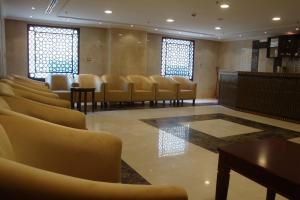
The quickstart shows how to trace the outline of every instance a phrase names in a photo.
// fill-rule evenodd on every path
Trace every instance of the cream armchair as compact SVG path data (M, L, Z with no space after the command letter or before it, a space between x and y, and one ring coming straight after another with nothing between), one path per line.
M144 76L138 75L129 75L131 76L127 76L128 81L132 83L132 94L131 101L135 102L138 101L142 101L142 102L146 101L150 101L150 103L154 103L152 102L155 101L155 84L148 78Z
M6 110L0 110L0 123L4 128L0 127L0 179L5 181L0 182L1 197L5 199L29 199L34 200L71 199L84 200L88 199L103 200L187 200L187 194L183 189L169 186L143 186L119 184L120 178L121 146L121 141L117 138L107 133L86 131L59 126L42 121Z
M183 104L183 100L193 99L193 105L195 105L195 101L197 94L197 83L195 83L191 81L190 80L183 77L178 76L174 76L171 78L179 83L178 96L178 100L181 100L181 104Z
M105 102L131 102L131 98L132 84L126 78L122 76L112 75L103 75L101 78L105 85L104 87L105 89L105 95L104 93L105 98Z
M55 94L49 90L50 91L45 91L41 90L33 89L29 87L22 85L17 82L7 79L1 79L1 82L3 82L10 85L11 87L22 90L30 92L36 94L41 95L47 97L55 98L59 98L59 96Z
M28 91L14 88L7 84L2 82L1 84L4 84L8 86L13 92L15 96L23 97L24 98L38 102L45 104L61 107L66 108L70 108L70 102L65 100L48 97L47 97L33 93L32 93Z
M2 107L10 110L30 116L50 122L57 124L74 128L82 129L86 129L85 115L80 112L64 108L48 105L33 101L20 97L15 96L13 90L8 86L3 83L0 83L0 108Z
M102 81L99 76L91 74L78 74L80 75L75 75L74 79L75 85L76 83L79 87L86 88L95 88L95 103L100 102L102 106L102 104L104 101L104 85ZM91 102L92 100L92 95L89 93L87 97L87 101ZM84 98L83 96L82 98Z
M9 78L10 79L18 83L27 87L34 88L32 89L47 91L49 92L50 90L49 91L49 86L48 84L44 82L38 81L21 76L12 74Z
M70 77L66 75L51 74L47 76L45 80L52 92L59 96L59 98L67 100L70 100L70 91L71 87L78 87L79 85L75 83L74 82L73 78Z
M158 100L163 100L163 103L165 103L165 100L170 100L170 104L173 100L174 105L177 99L177 95L178 91L179 83L178 83L170 78L161 76L159 75L152 75L154 76L150 76L150 78L156 85L156 105Z

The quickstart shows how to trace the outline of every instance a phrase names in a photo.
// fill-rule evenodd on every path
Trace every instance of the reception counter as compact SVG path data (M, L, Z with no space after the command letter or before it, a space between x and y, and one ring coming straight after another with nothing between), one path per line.
M219 104L239 109L252 111L289 119L300 120L300 74L272 73L246 72L221 72L219 79Z

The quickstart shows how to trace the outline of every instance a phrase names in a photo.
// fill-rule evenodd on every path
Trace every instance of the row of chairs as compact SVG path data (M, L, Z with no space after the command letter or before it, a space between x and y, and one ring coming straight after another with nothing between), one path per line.
M17 76L13 76L8 79L1 79L0 86L0 180L1 199L68 199L129 200L188 200L187 194L184 189L170 186L154 186L128 185L120 183L121 171L121 163L122 141L110 133L99 131L87 131L85 115L77 111L69 109L69 102L61 99L55 94L43 83Z
M193 100L193 104L195 104L197 89L197 84L189 80L179 76L169 77L164 77L157 75L148 77L140 75L130 75L126 77L113 75L104 75L100 77L96 75L88 74L75 75L74 79L64 75L49 75L46 79L46 81L54 92L63 99L70 100L70 87L84 87L95 88L95 100L102 103L119 102L143 102L148 101L157 104L158 101L164 101L169 100L174 103L183 103L183 100ZM87 98L91 101L91 95Z

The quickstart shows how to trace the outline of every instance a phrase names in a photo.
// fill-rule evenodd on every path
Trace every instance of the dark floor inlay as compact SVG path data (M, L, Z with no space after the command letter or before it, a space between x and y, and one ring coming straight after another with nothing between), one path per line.
M124 103L120 104L119 103L115 103L105 108L100 108L100 105L98 105L96 111L104 111L123 110L127 110L146 109L152 109L165 108L184 107L188 107L193 106L192 103L186 102L182 105L181 104L177 105L176 103L175 107L173 104L166 103L165 105L162 103L161 102L156 105L151 105L148 103L143 104L138 102L133 104ZM218 105L218 103L196 103L195 106L205 106L214 105ZM91 111L92 109L91 105L88 105L88 111Z
M217 153L217 149L222 146L233 143L256 139L262 139L274 137L285 139L291 139L296 137L300 137L300 132L290 130L258 122L220 113L215 114L195 115L165 118L143 119L140 120L144 122L159 129L169 133L175 136L190 142L201 147L211 151ZM187 122L212 120L215 119L220 119L250 127L262 130L262 131L219 138L213 136L186 126L180 123Z
M138 173L125 162L122 159L121 168L121 182L124 184L138 184L149 185L151 184Z

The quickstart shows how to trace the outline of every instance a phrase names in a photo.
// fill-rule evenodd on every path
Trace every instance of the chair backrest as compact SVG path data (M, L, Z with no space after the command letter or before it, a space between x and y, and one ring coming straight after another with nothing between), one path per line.
M147 87L149 83L148 83L149 81L147 77L140 75L131 75L127 76L127 79L134 84L134 88L138 90L145 90L145 89L149 87Z
M107 89L110 90L122 90L123 88L124 81L124 77L117 75L104 75L101 77L103 81L107 83Z
M11 160L15 160L15 156L12 145L6 132L2 126L1 124L0 127L0 157Z
M188 79L181 76L173 76L172 79L176 81L180 84L180 88L185 89L191 89L191 86L192 82Z
M158 88L161 89L169 89L170 87L170 85L172 81L170 78L161 76L159 75L154 75L149 77L158 84Z
M49 85L51 90L69 90L70 88L69 89L70 82L69 77L66 75L48 75L46 79L46 81Z
M79 87L88 88L96 88L96 90L98 89L99 85L100 78L96 75L90 74L80 74L75 76L75 81L78 82L79 86Z

